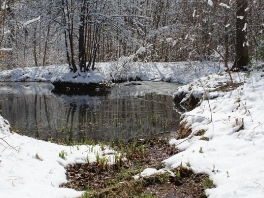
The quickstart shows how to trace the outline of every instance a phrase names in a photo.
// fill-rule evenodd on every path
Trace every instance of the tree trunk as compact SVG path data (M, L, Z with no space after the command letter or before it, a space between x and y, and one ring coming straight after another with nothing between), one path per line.
M95 68L95 63L97 54L98 46L99 48L100 34L100 25L102 24L94 24L92 42L92 46L90 47L92 47L89 59L88 65L87 66L89 70L91 68L93 71Z
M46 66L46 58L48 45L48 41L50 34L50 25L48 25L48 28L45 42L44 46L43 61L42 65L45 66Z
M73 34L74 29L73 24L73 19L71 15L70 17L69 8L69 3L67 0L62 2L63 21L63 22L67 28L67 29L64 30L65 41L66 53L67 58L70 69L74 72L78 71L77 70L77 67L75 63L74 56L74 51ZM68 43L67 36L69 40L69 45L68 47ZM68 36L67 34L68 31Z
M84 72L86 71L86 55L85 53L86 51L85 46L86 48L85 41L85 31L84 33L85 27L85 7L84 2L82 2L80 15L79 28L79 66L81 71Z
M250 60L248 52L247 37L247 31L246 27L247 23L247 14L245 10L247 9L248 5L248 4L247 0L237 0L236 23L236 56L235 63L232 68L232 70L239 70L243 67L241 66L245 66L249 64Z
M36 40L36 26L34 29L34 36L33 40L34 38L33 43L34 46L33 47L33 52L34 56L35 66L38 66L37 54L36 43L37 45Z

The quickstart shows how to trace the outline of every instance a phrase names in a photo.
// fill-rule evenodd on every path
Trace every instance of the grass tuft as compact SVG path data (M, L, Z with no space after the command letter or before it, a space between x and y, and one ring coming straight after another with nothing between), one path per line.
M66 158L67 153L63 150L59 153L59 157L65 160Z

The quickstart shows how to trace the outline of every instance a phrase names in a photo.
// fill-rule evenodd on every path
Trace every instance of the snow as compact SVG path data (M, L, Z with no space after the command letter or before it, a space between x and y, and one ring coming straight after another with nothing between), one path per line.
M242 20L244 17L245 16L237 16L237 18Z
M6 3L6 2L5 0L2 4L1 9L4 10L8 9L9 7Z
M29 198L32 197L67 198L81 196L83 192L65 188L59 188L59 185L66 182L65 168L68 164L81 163L87 162L87 156L90 162L96 161L96 156L97 152L101 156L108 158L110 163L112 163L114 159L113 153L116 153L107 147L103 152L99 145L91 146L92 145L67 146L59 145L48 142L38 140L28 137L19 135L9 131L10 127L8 121L1 116L0 117L0 151L1 149L0 158L0 187L1 185L0 197L6 198L23 197ZM66 154L65 159L62 159L58 154L63 152Z
M40 20L40 15L39 17L29 20L22 25L26 26L30 24Z
M194 10L193 15L194 18L196 15L196 10Z
M212 0L208 0L208 5L213 6L213 4Z
M0 48L0 51L12 51L12 48Z
M146 48L144 47L140 47L137 51L136 53L138 54L142 54L146 52Z
M181 164L190 163L192 169L196 172L201 172L209 174L214 183L217 187L205 191L211 197L263 197L264 191L264 168L262 165L264 162L263 152L264 146L264 114L263 116L264 108L263 96L264 82L263 73L254 71L250 78L245 78L245 84L232 91L224 93L212 100L202 102L200 106L189 112L183 114L183 121L187 121L192 127L193 134L202 129L206 130L204 136L209 138L209 141L198 140L201 137L191 135L185 142L181 143L183 140L172 139L170 143L177 146L179 149L183 149L184 151L165 160L166 167L169 168L177 167ZM215 78L215 76L208 80L202 79L205 85L214 84ZM180 88L187 89L187 86ZM199 152L201 148L203 152Z
M33 81L68 81L85 83L94 82L96 83L114 80L125 80L130 78L134 79L139 78L145 81L156 80L160 80L168 82L173 82L183 84L189 83L201 76L206 75L212 74L223 70L223 66L217 62L199 62L155 63L144 63L140 62L132 63L127 62L127 60L121 60L120 62L106 63L100 63L96 64L96 70L91 72L82 74L81 72L71 73L69 67L66 65L57 66L33 67L18 68L13 70L6 70L0 71L0 82L7 81L24 81L28 82Z
M51 78L51 82L58 81L64 82L62 81L64 81L76 83L101 83L105 81L107 81L104 77L102 73L93 71L87 72L82 72L78 71L75 73L69 71L68 67L66 67L65 69L64 67L64 72L58 72Z
M175 176L174 173L168 170L160 169L158 170L154 168L146 168L144 171L139 174L134 176L134 179L139 179L141 177L148 177L155 174L157 175L160 174L164 174L168 172L169 174L170 172L170 176L174 177Z
M247 27L247 23L245 23L243 28L242 31L246 31Z
M197 173L207 173L215 184L216 188L206 190L206 194L212 198L223 198L250 197L259 198L264 196L264 158L263 154L264 146L264 71L252 71L249 77L245 77L245 73L233 73L232 76L235 83L243 83L238 88L227 92L218 91L214 90L229 81L229 76L222 71L221 67L211 67L216 63L193 63L183 62L181 63L139 63L127 66L111 63L104 63L96 65L97 71L89 75L97 79L106 79L138 76L145 80L155 80L160 79L175 82L181 82L187 84L178 88L174 95L178 95L183 92L202 98L201 104L193 110L182 114L182 120L191 126L192 133L189 137L179 140L171 139L170 143L183 151L164 160L166 168L158 170L151 168L146 169L141 173L134 178L163 173L180 165L190 164L193 171ZM1 188L0 197L10 198L17 197L78 197L83 193L71 189L59 188L60 183L66 182L65 166L78 162L85 162L88 156L90 162L95 160L96 153L108 156L112 160L114 151L107 147L103 152L98 145L94 146L89 145L69 146L58 145L48 142L37 140L10 132L9 122L0 115L0 184ZM68 70L66 66L52 66L46 67L17 69L0 72L0 79L12 81L48 81L55 78L67 77ZM209 138L209 141L200 140L200 136L193 135L199 130L205 130L204 136ZM63 151L67 154L65 159L60 158L58 154ZM96 75L100 72L101 77Z
M228 9L230 9L230 6L226 5L228 4L220 3L219 5Z
M171 38L166 38L166 42L168 43L173 42L173 39Z

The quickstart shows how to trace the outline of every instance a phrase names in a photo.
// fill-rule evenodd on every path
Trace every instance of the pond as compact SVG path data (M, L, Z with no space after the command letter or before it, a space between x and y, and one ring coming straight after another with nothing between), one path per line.
M179 122L180 116L174 108L172 93L176 91L178 84L161 82L141 82L141 85L135 85L127 86L123 83L114 85L111 89L109 93L101 94L97 96L92 96L85 94L71 95L59 94L52 91L53 85L47 82L23 82L12 82L2 83L0 87L0 108L2 111L2 116L10 122L13 130L20 134L42 139L46 140L51 139L58 141L59 140L68 142L73 141L83 142L88 140L105 141L112 139L116 140L119 138L124 139L128 139L148 137L155 137L176 132Z

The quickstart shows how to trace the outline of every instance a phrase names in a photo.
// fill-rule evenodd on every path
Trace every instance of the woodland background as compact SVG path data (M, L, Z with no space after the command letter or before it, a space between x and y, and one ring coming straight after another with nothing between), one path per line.
M11 69L15 67L25 67L68 64L72 70L76 71L78 67L83 71L87 71L91 68L94 69L95 62L107 62L116 61L129 56L131 61L150 62L173 62L190 60L195 61L208 61L238 62L240 57L238 50L243 48L246 54L245 66L251 60L261 60L264 56L264 35L263 31L264 25L264 1L258 0L33 0L10 0L1 2L0 21L0 63L2 69Z

